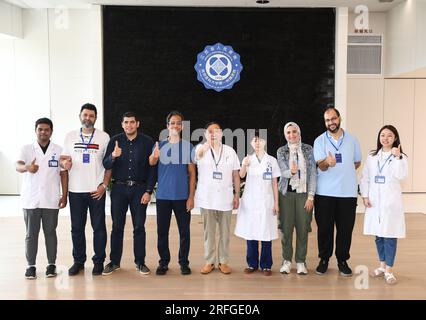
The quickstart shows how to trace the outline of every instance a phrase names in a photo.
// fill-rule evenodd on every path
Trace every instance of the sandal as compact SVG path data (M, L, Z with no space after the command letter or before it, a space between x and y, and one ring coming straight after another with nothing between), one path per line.
M370 273L370 276L374 278L383 277L385 274L385 269L380 267L375 269L374 268L373 272Z
M384 278L386 283L391 285L396 283L397 281L397 280L393 274L394 273L387 273L387 271L384 275Z

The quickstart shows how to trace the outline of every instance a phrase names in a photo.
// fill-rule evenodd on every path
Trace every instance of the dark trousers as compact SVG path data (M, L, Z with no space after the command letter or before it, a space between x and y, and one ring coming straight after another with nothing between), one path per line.
M355 198L345 198L316 195L315 198L315 218L318 228L318 235L317 233L318 242L319 258L328 260L332 256L334 239L334 226L336 226L336 245L335 254L338 261L344 261L350 259L350 249L352 237L352 233L355 222L357 199Z
M110 256L111 262L115 265L120 265L123 249L123 238L126 219L126 214L129 207L131 213L133 228L133 237L134 261L136 265L141 265L145 264L146 248L145 250L146 240L145 224L147 205L141 204L141 199L146 190L146 185L135 185L130 187L125 185L114 184L111 193L111 211L112 221L111 244L111 251Z
M34 209L23 209L26 228L25 249L28 266L36 266L36 259L38 248L38 241L41 222L44 234L47 258L49 264L55 265L57 253L57 237L56 230L58 222L58 217L59 209L53 209L38 208Z
M157 232L158 238L157 247L160 258L159 263L160 266L167 266L170 261L169 238L169 233L172 211L174 212L179 231L180 241L179 252L178 256L180 266L186 266L190 263L188 259L190 247L190 229L191 213L186 211L186 200L165 200L157 199L156 205L157 211Z
M94 263L103 263L106 255L105 251L107 239L107 235L105 221L105 193L100 200L93 199L90 193L79 193L69 192L69 198L71 222L71 228L73 247L73 254L74 262L84 264L86 260L86 246L85 229L87 217L87 211L89 208L90 215L90 219L93 231L93 246L95 254L92 259Z
M247 240L247 256L246 258L248 266L258 270L260 264L260 269L271 269L273 261L272 260L272 241L261 241L262 247L261 246L260 262L259 259L259 241L255 240Z

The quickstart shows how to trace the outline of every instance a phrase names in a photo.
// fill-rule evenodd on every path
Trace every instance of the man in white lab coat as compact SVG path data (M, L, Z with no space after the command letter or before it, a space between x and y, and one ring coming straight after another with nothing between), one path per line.
M36 279L36 258L38 247L38 237L41 223L42 223L45 239L48 264L46 271L46 277L52 277L56 276L56 272L57 240L56 231L59 209L65 207L67 203L68 183L68 172L60 169L59 163L59 159L62 149L59 145L54 144L50 140L53 130L53 125L51 120L47 118L41 118L36 121L35 128L37 139L35 143L23 146L20 154L19 159L16 163L16 170L23 174L21 198L26 228L26 255L28 267L24 276L28 279ZM62 197L60 190L62 184Z
M198 170L198 183L195 198L196 206L200 207L201 213L203 218L204 232L204 257L206 261L204 266L201 270L201 274L209 274L215 267L215 263L218 262L218 267L221 272L225 274L231 274L231 269L228 264L229 256L229 246L231 218L233 209L237 209L239 205L240 185L240 179L239 175L240 163L237 155L232 147L222 144L222 130L220 125L216 122L212 122L206 125L206 129L205 136L207 141L203 144L199 144L196 148L196 162ZM219 228L219 239L218 249L216 246L216 224Z

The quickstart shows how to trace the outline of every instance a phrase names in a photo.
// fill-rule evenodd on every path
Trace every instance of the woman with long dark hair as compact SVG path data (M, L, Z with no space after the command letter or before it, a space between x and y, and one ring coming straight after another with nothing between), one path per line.
M373 271L372 277L384 277L386 283L391 284L396 283L396 278L393 273L393 268L396 252L398 238L405 238L405 225L404 210L400 182L408 175L408 168L407 157L402 151L401 143L397 129L391 125L385 125L380 129L377 139L377 145L376 149L371 151L363 168L360 187L363 200L366 209L364 221L364 234L377 236L375 241L380 262L380 266Z

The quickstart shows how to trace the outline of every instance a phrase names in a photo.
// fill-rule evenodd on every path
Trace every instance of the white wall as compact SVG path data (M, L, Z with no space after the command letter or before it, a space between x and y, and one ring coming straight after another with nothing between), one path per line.
M22 38L22 9L20 8L0 0L0 38L7 38L9 37Z
M387 33L386 50L387 54L386 65L386 77L396 77L401 74L421 69L426 67L426 0L407 0L388 12L386 16Z
M412 44L410 39L395 39L395 30L399 30L408 38L412 37L419 39L418 34L408 34L413 21L404 21L408 24L400 25L397 29L394 24L395 11L386 13L370 13L369 22L374 34L384 34L384 40L384 75L348 75L347 102L347 115L348 119L347 128L359 138L362 147L363 157L365 159L369 151L375 147L378 130L385 124L394 124L400 132L403 147L409 158L410 168L409 176L403 183L403 194L406 212L421 212L426 213L426 170L424 163L425 150L422 133L426 116L426 79L388 79L385 75L389 74L387 68L396 67L395 57L410 52ZM405 77L412 76L422 77L422 73L410 68L416 68L413 64L400 65L406 69ZM356 16L350 13L348 25L349 33L353 33L353 22ZM426 40L424 32L426 28L424 28L422 34L422 44L417 43L418 48L422 46ZM359 211L363 211L363 207L359 201ZM395 45L388 45L391 40ZM397 7L396 12L402 9Z
M55 137L62 143L66 133L81 126L78 117L81 106L88 101L97 105L98 113L97 128L103 129L103 101L102 90L103 86L102 65L102 38L101 11L99 6L92 10L79 9L69 10L68 17L68 26L62 27L63 20L60 16L60 12L55 13L55 9L49 9L48 13L49 19L49 44L51 116L56 126Z
M347 93L347 48L348 26L348 7L341 7L336 9L336 13L335 54L335 105L339 110L342 117L342 127L346 126L347 101L346 97Z
M66 11L55 11L55 9L22 9L23 39L12 40L8 39L0 39L0 96L0 114L10 120L3 123L1 128L9 133L10 139L0 139L0 194L19 194L19 175L14 172L14 165L21 145L35 141L34 123L37 118L50 117L54 124L53 141L62 144L65 133L79 126L78 115L81 105L87 102L93 103L100 109L97 127L102 128L103 119L102 110L102 82L101 11L99 6L94 6L90 9L74 9Z

